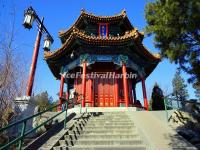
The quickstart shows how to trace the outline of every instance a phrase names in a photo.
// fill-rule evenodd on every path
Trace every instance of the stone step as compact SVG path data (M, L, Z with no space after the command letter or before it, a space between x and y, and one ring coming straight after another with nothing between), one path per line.
M134 124L130 122L100 122L102 123L96 122L88 122L86 126L89 125L89 126L93 126L98 125L98 126L109 125L113 125L116 126L114 125L128 126L133 126Z
M127 133L136 132L136 128L132 127L133 128L125 128L127 127L123 128L104 128L100 127L98 128L92 127L94 128L85 128L82 130L77 129L71 130L68 131L69 134L74 134L78 136L78 135L90 133L96 134L101 133L107 134L108 133L114 134L121 133Z
M114 111L110 112L105 112L97 111L92 113L94 116L94 114L97 115L112 115L117 114L122 115L126 115L126 113L124 112L119 111L113 112ZM106 107L102 108L105 109L105 108Z
M93 119L93 118L88 121L98 121L99 122L108 121L112 122L110 121L115 122L119 122L117 121L124 122L130 122L132 120L128 119Z
M112 118L121 119L119 118L129 119L129 116L96 116L98 117L94 116L89 117L92 118L100 119L99 118L105 119L109 119L107 118L112 119Z
M129 145L123 145L117 146L113 145L115 146L108 145L104 146L106 145L86 145L88 146L82 145L77 146L70 147L64 146L57 146L52 149L55 150L146 150L145 146L143 145L133 145L135 146Z
M139 139L108 139L110 140L106 139L95 140L93 139L80 139L77 141L73 141L59 140L59 145L62 146L67 146L82 145L137 145L142 144L142 141Z
M91 115L95 116L99 116L108 115L127 115L127 113L121 112L102 112L104 113L100 113L96 114L94 113Z
M79 136L79 139L130 139L128 138L133 139L139 138L139 135L135 133L136 134L132 133L134 134L106 134L108 135L100 134L93 134L95 135L89 134L84 134Z
M103 112L105 113L101 113L97 114L93 113L93 116L103 116L112 115L110 116L117 115L123 115L127 116L127 113L119 112Z
M74 141L79 139L81 135L71 134L67 135L64 135L64 140L67 140Z
M66 140L59 140L59 145L62 146L74 146L74 145L76 141Z
M134 134L106 134L108 135L102 134L89 134L75 135L77 134L64 135L64 139L67 140L74 141L80 139L124 139L122 138L127 139L139 139L139 135L136 133L132 133Z
M100 120L91 119L87 122L100 122L98 123L105 122L133 122L130 120L121 120L123 119L119 120L121 119L113 120L110 119Z
M122 115L120 116L121 115L113 116L107 116L101 115L103 116L93 116L90 118L119 118L117 119L122 118L129 119L129 116Z
M82 128L96 127L108 127L108 128L113 126L117 126L118 127L123 126L125 128L131 127L135 127L135 125L133 124L127 124L129 125L123 124L118 124L110 123L106 123L102 124L104 123L100 124L93 124L95 123L90 124L88 123L87 125Z
M101 119L99 118L106 119L113 119L111 118L118 119L123 119L121 118L127 119L131 119L127 116L102 116L98 117L89 117L95 119Z
M87 126L83 129L85 130L89 129L96 130L94 129L100 130L104 130L109 129L110 131L110 129L114 130L123 129L133 129L136 127L132 126L123 126L115 125L117 126L111 125L106 125L104 126Z
M129 116L127 115L102 115L98 116L90 116L93 118L129 118Z
M130 117L126 114L104 114L100 115L94 115L91 117L119 117L123 116L126 117Z
M78 139L80 140L76 141L76 145L137 145L142 144L142 141L139 139L131 140L133 139L119 139L121 140L117 139L108 139L110 140L104 139L97 140L95 139L91 140L83 139Z
M132 130L128 129L124 129L114 130L109 129L105 130L96 130L86 129L88 130L84 130L83 134L107 134L105 135L110 134L121 134L119 133L123 134L121 133L126 134L131 134L136 133L136 129L130 129Z
M77 136L81 135L81 133L82 135L84 131L82 130L72 130L67 132L69 133L67 134L71 134L69 135L73 134Z
M101 124L92 124L92 126L91 125L91 123L86 124L84 127L102 127L102 126L105 127L117 127L122 128L126 126L127 127L135 127L135 125L133 123L131 124L126 125L122 124L117 124L111 123L113 124L109 123L105 123L105 125Z
M106 125L105 126L109 125L112 126L134 126L134 124L132 123L127 123L123 122L125 123L120 122L116 123L118 122L100 122L102 123L94 122L88 122L86 126L85 124L85 128L88 124L88 126L92 126L97 125L102 126Z

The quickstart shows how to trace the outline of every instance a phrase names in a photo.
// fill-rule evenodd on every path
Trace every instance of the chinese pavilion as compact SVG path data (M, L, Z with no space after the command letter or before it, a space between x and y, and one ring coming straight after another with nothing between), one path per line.
M82 10L81 14L72 26L66 31L59 31L59 37L62 43L62 47L54 51L44 50L44 57L51 71L56 78L60 80L60 94L59 92L60 99L63 95L64 82L67 86L66 96L68 97L70 89L75 89L78 94L82 95L82 99L78 95L78 102L81 103L82 107L88 106L93 107L121 107L119 106L130 107L137 106L136 99L137 101L135 87L138 82L142 82L142 87L144 102L144 108L148 110L148 104L145 84L145 80L151 73L160 61L160 58L158 54L152 54L143 46L142 41L145 35L132 26L124 9L120 14L112 16L97 16L93 14L89 14ZM132 78L127 78L128 74L137 74ZM71 76L76 73L82 74L80 76ZM109 73L109 76L102 77L101 75ZM121 79L117 74L123 75ZM61 106L57 109L61 110ZM62 103L61 98L59 103ZM96 76L91 76L95 74Z

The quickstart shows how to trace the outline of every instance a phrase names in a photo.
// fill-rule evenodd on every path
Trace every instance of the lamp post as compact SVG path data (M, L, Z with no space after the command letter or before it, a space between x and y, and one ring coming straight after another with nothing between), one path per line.
M41 21L40 19L33 8L31 7L29 7L26 11L25 9L23 26L28 29L31 29L34 21L35 20L37 24L38 28L38 32L35 43L32 59L32 63L31 64L29 77L26 92L26 96L31 96L32 92L33 85L35 73L37 62L37 61L39 50L41 38L43 34L46 34L46 36L44 44L44 50L50 50L50 47L53 42L53 38L52 37L49 33L45 27L43 23L44 19L43 17Z

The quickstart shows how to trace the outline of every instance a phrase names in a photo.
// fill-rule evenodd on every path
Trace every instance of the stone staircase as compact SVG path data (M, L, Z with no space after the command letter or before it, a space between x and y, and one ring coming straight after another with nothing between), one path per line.
M66 133L53 148L53 150L123 150L145 150L146 146L141 139L134 124L127 114L124 112L100 112L96 113L89 113L89 115L88 119L81 119L77 121L76 125L67 132Z
M68 114L74 114L68 116L67 119L68 120L66 129L63 128L63 122L60 127L55 127L56 130L46 132L45 134L37 139L23 150L33 150L37 149L42 150L142 150L146 149L151 150L197 150L194 146L178 134L176 130L172 129L166 121L165 111L148 112L150 111L138 111L134 108L129 108L121 107L119 108L85 108L81 110L77 108L74 108L69 111Z

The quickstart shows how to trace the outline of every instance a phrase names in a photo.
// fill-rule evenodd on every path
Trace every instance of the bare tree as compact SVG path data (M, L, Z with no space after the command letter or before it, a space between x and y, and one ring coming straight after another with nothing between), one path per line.
M0 40L0 118L3 118L2 114L6 114L4 113L7 110L11 110L13 101L17 96L22 96L24 93L26 83L27 73L21 54L20 54L16 52L15 41L15 9L13 9L13 20L11 24L11 26L7 32L4 31Z

